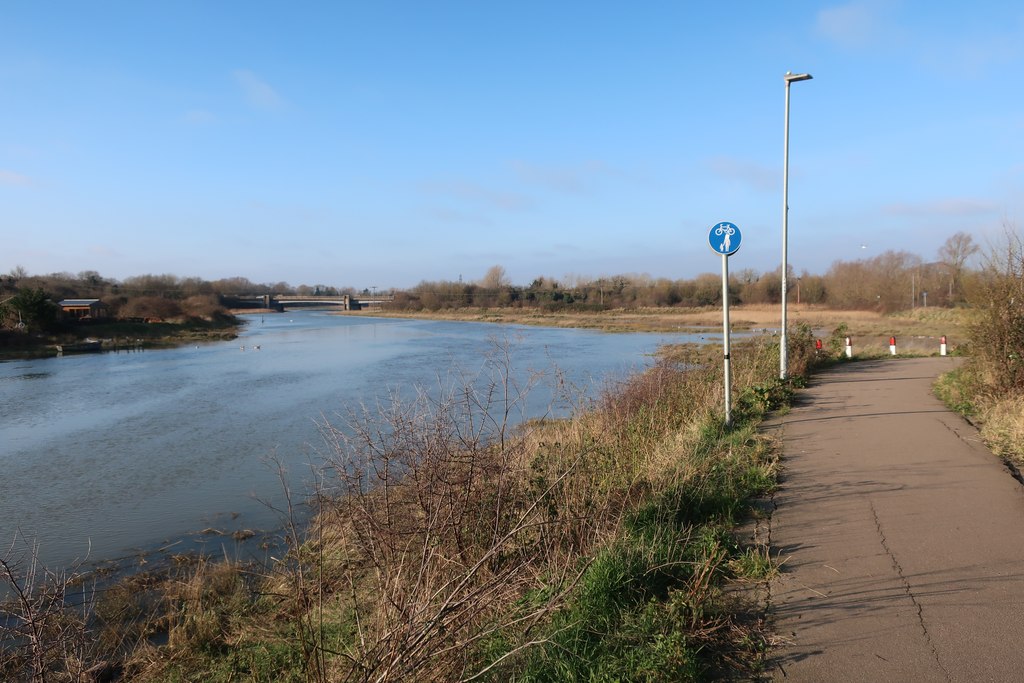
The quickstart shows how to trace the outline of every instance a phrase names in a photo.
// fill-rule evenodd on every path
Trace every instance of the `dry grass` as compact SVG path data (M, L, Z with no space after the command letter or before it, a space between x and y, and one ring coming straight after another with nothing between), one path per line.
M997 455L1014 459L1017 463L1024 463L1024 396L1015 396L995 403L989 410L985 411L981 435L986 442Z
M595 312L547 312L530 309L505 308L485 309L476 308L450 309L434 312L392 312L382 311L346 313L346 315L369 315L387 317L485 322L603 330L610 332L682 332L721 328L722 314L720 307L696 309L673 308L623 309ZM845 322L856 346L877 351L887 350L889 336L895 335L902 346L915 353L937 353L939 336L946 335L952 348L964 341L972 313L964 309L923 308L889 314L859 310L835 310L815 305L791 305L787 314L791 325L807 324L820 336L826 335ZM777 330L780 325L780 309L778 305L741 305L730 307L730 322L734 330Z
M527 388L510 385L507 349L499 348L486 374L438 395L420 394L411 401L396 400L351 416L345 429L325 424L323 433L332 447L330 497L324 497L315 528L320 538L306 543L306 554L316 560L316 585L330 614L344 614L351 633L341 648L339 680L453 680L515 661L519 650L539 645L533 638L575 590L600 548L623 541L623 520L666 489L701 487L708 476L705 460L690 461L694 452L706 449L720 396L711 379L717 370L665 362L609 390L567 420L533 420L518 424L514 418ZM491 642L512 639L496 660L485 654ZM751 380L758 372L753 363L737 373Z

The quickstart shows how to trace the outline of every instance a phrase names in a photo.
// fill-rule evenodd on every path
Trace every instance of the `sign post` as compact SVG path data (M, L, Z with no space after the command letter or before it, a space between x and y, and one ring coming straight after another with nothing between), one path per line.
M729 304L728 289L728 257L739 249L742 238L741 232L737 226L730 222L720 222L711 227L708 237L709 245L713 251L721 255L722 263L723 335L724 375L724 397L725 423L727 427L732 426L731 403L730 344Z

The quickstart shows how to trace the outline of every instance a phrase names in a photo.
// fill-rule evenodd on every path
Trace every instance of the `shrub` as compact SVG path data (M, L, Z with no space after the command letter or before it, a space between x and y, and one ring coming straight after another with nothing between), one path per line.
M122 318L148 318L167 319L180 317L183 313L180 303L175 300L157 296L143 296L129 299L120 309L119 314Z

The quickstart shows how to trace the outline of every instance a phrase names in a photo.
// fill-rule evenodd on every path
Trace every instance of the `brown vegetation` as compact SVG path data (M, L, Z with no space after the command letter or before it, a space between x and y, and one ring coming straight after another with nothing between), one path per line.
M546 312L561 311L587 312L614 309L624 310L673 307L698 308L722 304L721 277L714 273L704 273L690 279L673 280L633 274L594 278L572 276L561 279L541 276L526 286L510 285L501 266L492 266L479 282L426 281L396 296L392 309L408 311L434 311L467 308L520 308ZM881 313L925 307L953 307L964 302L965 284L969 274L968 261L978 249L970 235L960 232L950 237L939 250L936 260L929 262L911 253L888 251L872 258L835 262L824 275L788 273L790 304L822 305L830 308L868 310ZM729 286L730 302L740 304L779 304L781 300L781 269L762 273L748 268L732 273Z
M1002 242L986 255L984 268L971 278L970 300L976 313L971 328L967 362L962 369L946 377L940 385L940 392L948 403L980 423L982 436L994 452L1024 464L1024 239L1008 225Z
M851 335L857 355L888 353L888 337L896 335L902 352L928 355L938 353L939 338L946 335L951 350L959 347L967 341L972 311L966 308L951 309L931 307L885 314L871 310L836 310L820 305L790 306L788 314L791 325L807 325L816 337L823 339L842 326L844 336ZM467 308L412 312L374 311L375 316L420 318L595 329L611 332L637 332L702 333L719 329L722 323L722 308L707 307L698 309L674 308L617 310L593 312L563 311L544 312L528 309L489 309ZM731 328L736 331L776 331L780 325L780 308L772 305L738 305L730 307Z
M16 269L0 280L0 354L7 356L44 356L54 353L56 344L72 343L85 337L105 339L104 344L112 347L173 344L179 342L233 337L239 323L222 304L215 284L195 279L180 280L172 276L144 276L128 279L123 283L107 280L90 271L74 276L65 273L31 277L21 269ZM101 299L101 317L71 318L61 313L56 303L65 298Z

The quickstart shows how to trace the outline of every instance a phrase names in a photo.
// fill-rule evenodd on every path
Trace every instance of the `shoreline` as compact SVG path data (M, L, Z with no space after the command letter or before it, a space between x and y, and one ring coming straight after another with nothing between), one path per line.
M87 338L94 338L103 342L98 352L140 351L176 347L191 344L233 340L238 337L246 322L233 316L231 321L223 321L136 323L118 322L100 323L79 328L71 332L31 338L32 343L0 348L0 362L52 358L60 355L56 345L80 343Z
M547 312L532 309L494 308L443 309L436 311L397 311L382 309L358 311L333 311L334 315L523 325L558 328L592 329L612 333L688 333L722 329L722 311L720 307L679 309L667 308L616 309L596 312L561 311ZM825 337L841 325L846 325L857 346L887 348L889 335L916 341L913 346L927 345L922 340L937 340L941 336L948 336L960 343L966 338L969 315L961 309L918 309L888 314L866 311L829 309L814 305L790 306L788 317L790 326L805 324ZM778 332L781 323L778 306L752 305L730 306L730 329L735 332Z

